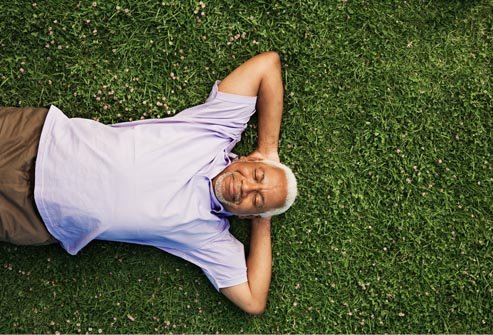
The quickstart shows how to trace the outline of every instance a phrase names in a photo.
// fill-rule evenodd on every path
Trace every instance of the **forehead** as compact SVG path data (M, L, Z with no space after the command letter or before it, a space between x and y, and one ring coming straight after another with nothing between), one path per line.
M267 210L283 206L285 202L287 194L287 180L284 171L278 167L267 164L261 161L246 161L237 163L245 163L245 167L250 168L254 172L255 169L263 171L263 191L265 199L264 208ZM255 174L256 173L252 173L251 178L255 178Z

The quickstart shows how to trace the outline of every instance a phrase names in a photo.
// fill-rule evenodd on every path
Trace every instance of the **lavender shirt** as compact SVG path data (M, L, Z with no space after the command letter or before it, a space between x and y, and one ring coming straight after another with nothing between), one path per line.
M256 97L241 96L219 92L216 81L207 100L204 104L187 109L172 117L123 123L108 126L92 120L76 118L68 119L56 106L51 106L42 131L35 170L35 201L47 229L70 254L76 254L92 240L97 239L151 245L196 264L202 269L216 289L247 282L244 246L230 234L227 214L213 193L211 179L226 167L234 155L230 152L239 139L255 109Z

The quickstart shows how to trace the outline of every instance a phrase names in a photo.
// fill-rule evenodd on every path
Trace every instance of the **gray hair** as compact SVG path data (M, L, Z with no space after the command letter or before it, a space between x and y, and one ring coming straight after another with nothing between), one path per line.
M287 192L286 199L284 203L281 207L270 210L259 214L262 218L268 218L272 216L281 214L288 210L294 202L297 195L297 181L295 176L291 169L287 166L281 163L271 160L264 159L262 162L268 165L281 169L284 173L287 183Z

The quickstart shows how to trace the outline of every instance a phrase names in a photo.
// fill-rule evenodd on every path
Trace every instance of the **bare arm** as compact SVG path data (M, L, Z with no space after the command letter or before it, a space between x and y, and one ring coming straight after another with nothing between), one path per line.
M250 250L247 262L247 272L248 282L243 284L221 289L221 292L229 299L244 311L251 314L258 315L263 313L266 307L268 294L271 278L272 259L271 242L271 224L270 219L253 218L251 225L251 233Z
M250 59L238 67L223 80L219 86L219 91L242 95L253 96L257 95L258 131L258 138L257 149L250 155L262 158L266 158L279 161L278 150L279 135L280 131L283 108L283 88L281 72L281 64L279 55L274 52L268 52L256 56Z
M281 64L278 56L273 60L273 64L269 72L261 82L257 101L258 123L258 141L256 151L265 157L279 161L278 152L278 146L281 123L283 107L283 88L281 74Z

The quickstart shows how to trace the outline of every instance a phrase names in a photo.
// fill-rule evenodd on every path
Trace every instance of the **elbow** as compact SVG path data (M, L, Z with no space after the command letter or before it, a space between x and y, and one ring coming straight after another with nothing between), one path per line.
M268 51L264 53L265 57L268 58L269 61L275 65L281 65L281 59L279 53L278 53L275 51Z
M281 67L281 60L280 56L277 52L273 51L269 51L265 52L260 55L261 59L267 70L275 70L280 71Z
M239 308L246 313L253 315L262 315L265 311L267 306L268 296L268 288L262 289L252 292L247 281L245 283L230 287L221 288L221 292L232 302ZM266 281L265 285L269 285Z
M247 313L253 316L259 316L263 314L265 312L266 308L266 302L257 302L259 303L251 304L249 305L244 307L243 310Z

